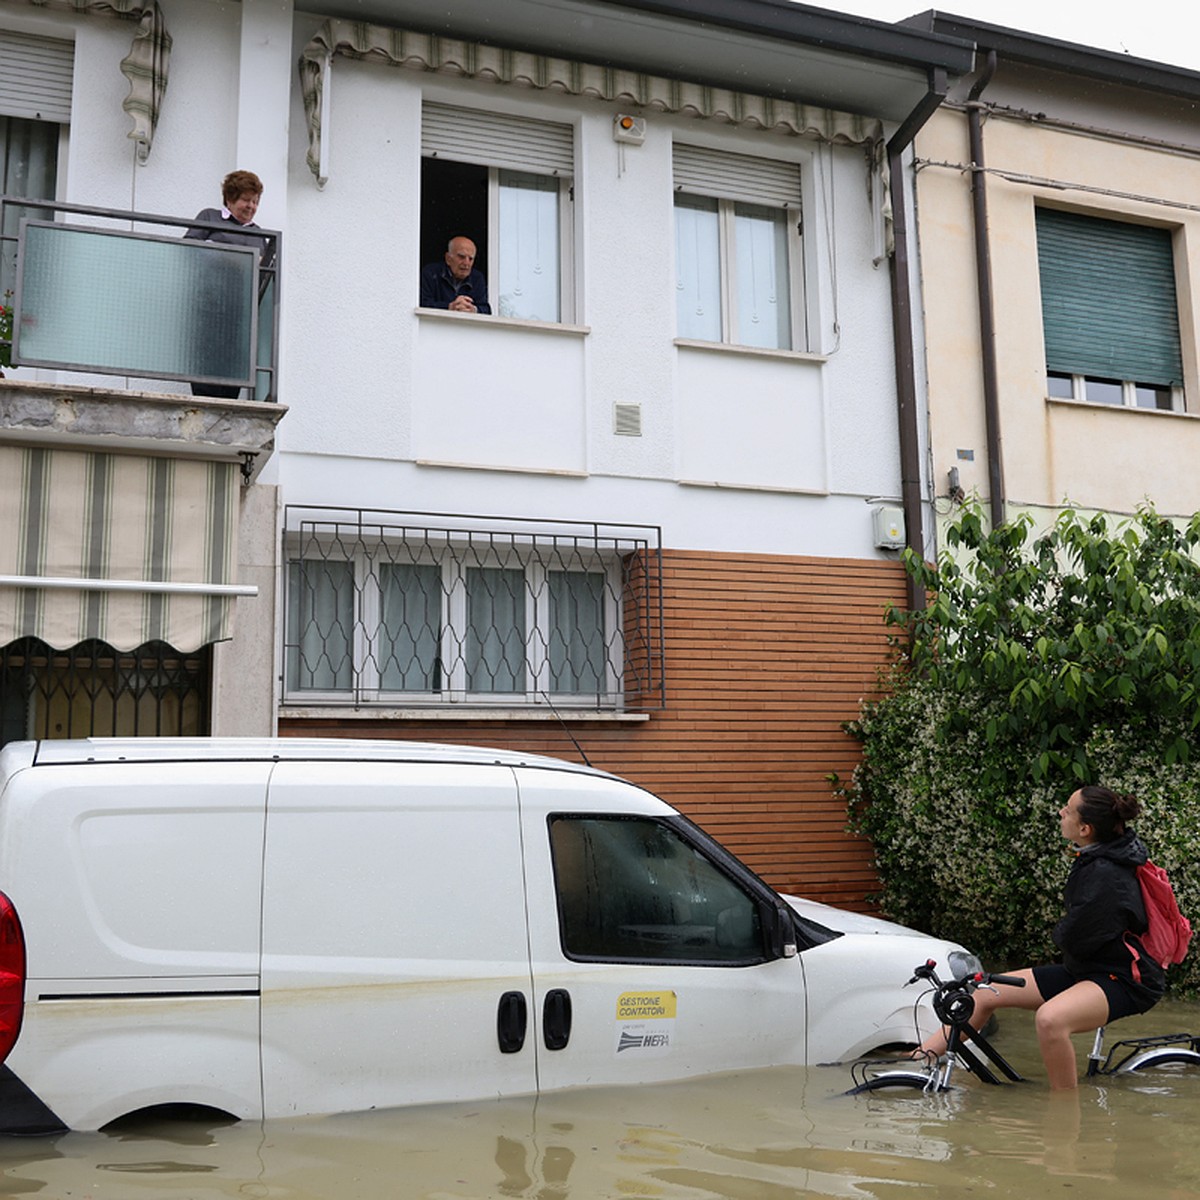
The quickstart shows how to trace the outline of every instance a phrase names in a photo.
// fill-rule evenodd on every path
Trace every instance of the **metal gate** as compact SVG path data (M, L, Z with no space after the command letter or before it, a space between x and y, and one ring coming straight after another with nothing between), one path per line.
M208 646L186 656L163 642L151 642L125 653L95 639L83 642L68 650L55 650L36 638L23 638L0 648L0 744L21 739L52 739L94 736L204 736L210 732L211 650Z

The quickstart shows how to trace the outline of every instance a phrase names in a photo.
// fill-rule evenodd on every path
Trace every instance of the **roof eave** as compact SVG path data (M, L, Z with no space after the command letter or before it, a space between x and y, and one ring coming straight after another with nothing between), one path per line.
M1187 99L1200 99L1200 72L1110 51L1034 34L929 9L902 22L907 27L974 42L980 53L995 51L999 59L1048 70Z
M836 12L787 0L590 0L594 3L728 28L777 40L783 40L912 67L944 70L951 75L963 75L973 68L975 51L970 39L901 23L894 24Z

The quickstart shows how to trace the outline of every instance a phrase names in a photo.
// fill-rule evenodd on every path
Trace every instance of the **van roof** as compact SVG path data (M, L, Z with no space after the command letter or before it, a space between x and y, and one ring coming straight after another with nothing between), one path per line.
M607 773L554 758L515 751L480 747L396 740L269 738L85 738L8 744L4 749L31 766L126 762L201 761L348 761L355 760L524 766L600 775Z

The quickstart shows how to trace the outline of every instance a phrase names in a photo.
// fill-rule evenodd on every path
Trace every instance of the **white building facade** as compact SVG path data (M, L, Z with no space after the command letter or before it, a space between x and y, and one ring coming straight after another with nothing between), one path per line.
M73 47L68 118L6 117L10 150L31 126L54 125L54 194L40 199L183 218L218 202L220 178L235 167L256 171L265 183L258 223L279 232L279 370L269 402L192 400L184 382L20 368L7 372L0 437L18 529L30 525L29 456L47 452L93 479L91 459L164 457L225 479L228 570L196 586L226 607L229 625L178 636L212 657L193 732L431 738L577 754L667 795L777 883L838 901L862 900L871 872L824 777L853 763L853 745L841 731L887 653L883 606L906 598L898 549L923 543L918 452L904 453L905 387L919 391L898 345L921 330L893 315L910 288L891 257L898 229L893 155L973 57L966 42L767 1L459 4L448 17L406 0L354 7L353 23L333 6L171 0L131 21L3 1L0 24L23 58L33 45ZM461 314L421 305L417 280L457 234L475 242L492 313ZM146 71L168 81L155 124L132 141L127 96L140 87L126 56L165 26L172 44ZM75 387L143 405L143 436L62 418ZM7 666L6 733L43 736L27 698L32 649ZM27 594L48 585L12 547L10 645L45 631L29 623ZM214 518L213 502L182 499L174 529ZM47 84L33 71L25 94Z

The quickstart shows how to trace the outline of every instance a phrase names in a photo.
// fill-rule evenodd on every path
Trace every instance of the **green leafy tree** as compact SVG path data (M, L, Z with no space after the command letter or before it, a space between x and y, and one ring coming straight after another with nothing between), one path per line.
M1194 864L1200 827L1200 756L1194 754L1200 717L1200 514L1183 526L1146 508L1125 522L1065 511L1050 530L1036 536L1029 517L989 531L978 508L968 507L948 530L945 550L933 564L909 553L906 568L931 596L925 610L890 612L898 658L879 696L868 701L849 729L863 744L863 761L850 782L836 781L849 800L856 827L873 839L882 886L881 903L896 918L965 942L994 962L1011 963L1047 957L1070 857L1058 852L1057 811L1081 782L1097 782L1138 795L1146 809L1138 828L1156 860L1171 872L1184 912L1200 917L1200 863ZM1200 984L1200 967L1189 962L1172 971L1173 983Z

